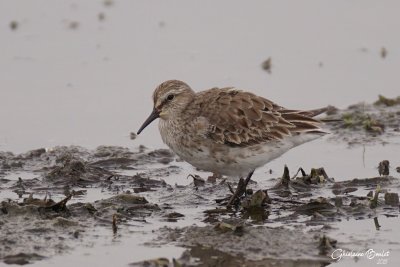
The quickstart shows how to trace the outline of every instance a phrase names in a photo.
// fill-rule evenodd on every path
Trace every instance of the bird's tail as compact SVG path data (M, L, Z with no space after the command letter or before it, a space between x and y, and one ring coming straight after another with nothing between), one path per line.
M322 108L316 109L305 111L301 111L300 114L310 117L314 117L321 114L326 112L327 110L328 112L329 107L326 107Z
M311 117L314 117L324 113L332 109L334 107L330 106L327 106L327 107L316 109L305 111L301 111L300 114ZM319 119L319 121L326 122L339 122L343 120L339 119Z

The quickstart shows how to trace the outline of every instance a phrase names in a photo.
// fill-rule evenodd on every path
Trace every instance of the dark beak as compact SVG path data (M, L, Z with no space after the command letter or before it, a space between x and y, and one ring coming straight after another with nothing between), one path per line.
M137 133L138 135L153 121L158 118L159 118L159 111L158 111L154 108L151 114L150 115L143 124L140 128Z

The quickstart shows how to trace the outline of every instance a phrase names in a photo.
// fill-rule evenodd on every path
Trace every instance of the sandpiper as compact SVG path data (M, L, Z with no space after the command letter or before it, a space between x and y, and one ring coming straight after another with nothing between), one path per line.
M153 94L154 107L152 112L140 128L138 134L155 119L159 118L159 129L162 139L179 157L200 169L222 175L240 178L245 188L255 169L264 165L294 147L322 136L328 133L321 129L322 122L312 117L324 112L327 108L305 111L293 110L282 107L267 99L248 92L231 87L221 88L213 88L196 93L184 82L177 80L170 80L162 83L155 90ZM243 194L243 187L238 193L239 185L235 196ZM232 199L228 204L232 204Z

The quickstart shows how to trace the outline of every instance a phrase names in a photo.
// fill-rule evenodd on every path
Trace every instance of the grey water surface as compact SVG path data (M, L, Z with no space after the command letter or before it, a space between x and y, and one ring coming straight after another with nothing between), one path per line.
M136 149L140 144L152 149L164 147L155 122L133 141L128 136L137 130L152 109L151 93L158 84L169 79L181 79L197 91L214 87L234 86L261 95L289 108L298 109L310 109L331 105L341 108L360 102L373 103L379 94L389 97L400 95L400 68L399 1L261 1L159 1L65 1L24 1L0 0L0 151L19 153L41 147L50 148L60 145L76 145L92 148L102 145L116 145ZM268 178L280 176L286 163L294 173L299 166L307 170L313 167L324 167L328 174L338 180L376 176L378 163L387 158L396 166L400 166L399 152L400 138L392 140L390 145L368 144L349 147L347 143L332 139L328 136L296 148L256 172L253 179L261 184ZM184 249L173 245L146 248L143 244L154 238L154 234L125 236L116 241L108 231L101 231L91 245L35 263L29 266L126 266L127 263L157 257L178 258ZM389 230L398 226L398 218L382 218L382 231L375 232L373 222L350 220L339 225L338 232L354 232L358 229L374 232L364 240L381 237L393 251L389 259L389 264L400 263L399 233ZM168 184L188 185L191 181L185 176L196 171L187 163L180 163L185 172L165 179ZM197 207L179 212L189 214L186 219L179 221L179 227L204 224L199 220ZM151 220L139 231L148 232L155 231L166 224ZM104 198L103 192L88 192L89 201ZM270 73L262 69L261 64L270 57L272 64ZM17 197L13 193L0 191L0 200ZM22 173L8 179L27 178L33 174ZM345 259L337 264L355 264L356 261ZM358 265L370 263L364 259Z

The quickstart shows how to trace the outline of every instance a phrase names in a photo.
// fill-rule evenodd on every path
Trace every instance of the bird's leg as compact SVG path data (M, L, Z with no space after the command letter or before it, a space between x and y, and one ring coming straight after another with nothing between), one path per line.
M191 177L193 178L193 182L196 188L198 186L203 186L205 184L205 180L200 177L199 175L195 174L194 175L190 174L187 177L187 178Z
M245 182L244 186L245 188L244 188L245 190L247 186L254 172L254 170L250 172L247 176L245 181L243 182Z
M235 193L230 184L231 183L227 183L229 189L232 194L234 194Z
M227 205L228 207L233 205L246 191L246 188L254 172L254 170L247 175L246 179L240 178L236 189L229 201Z

